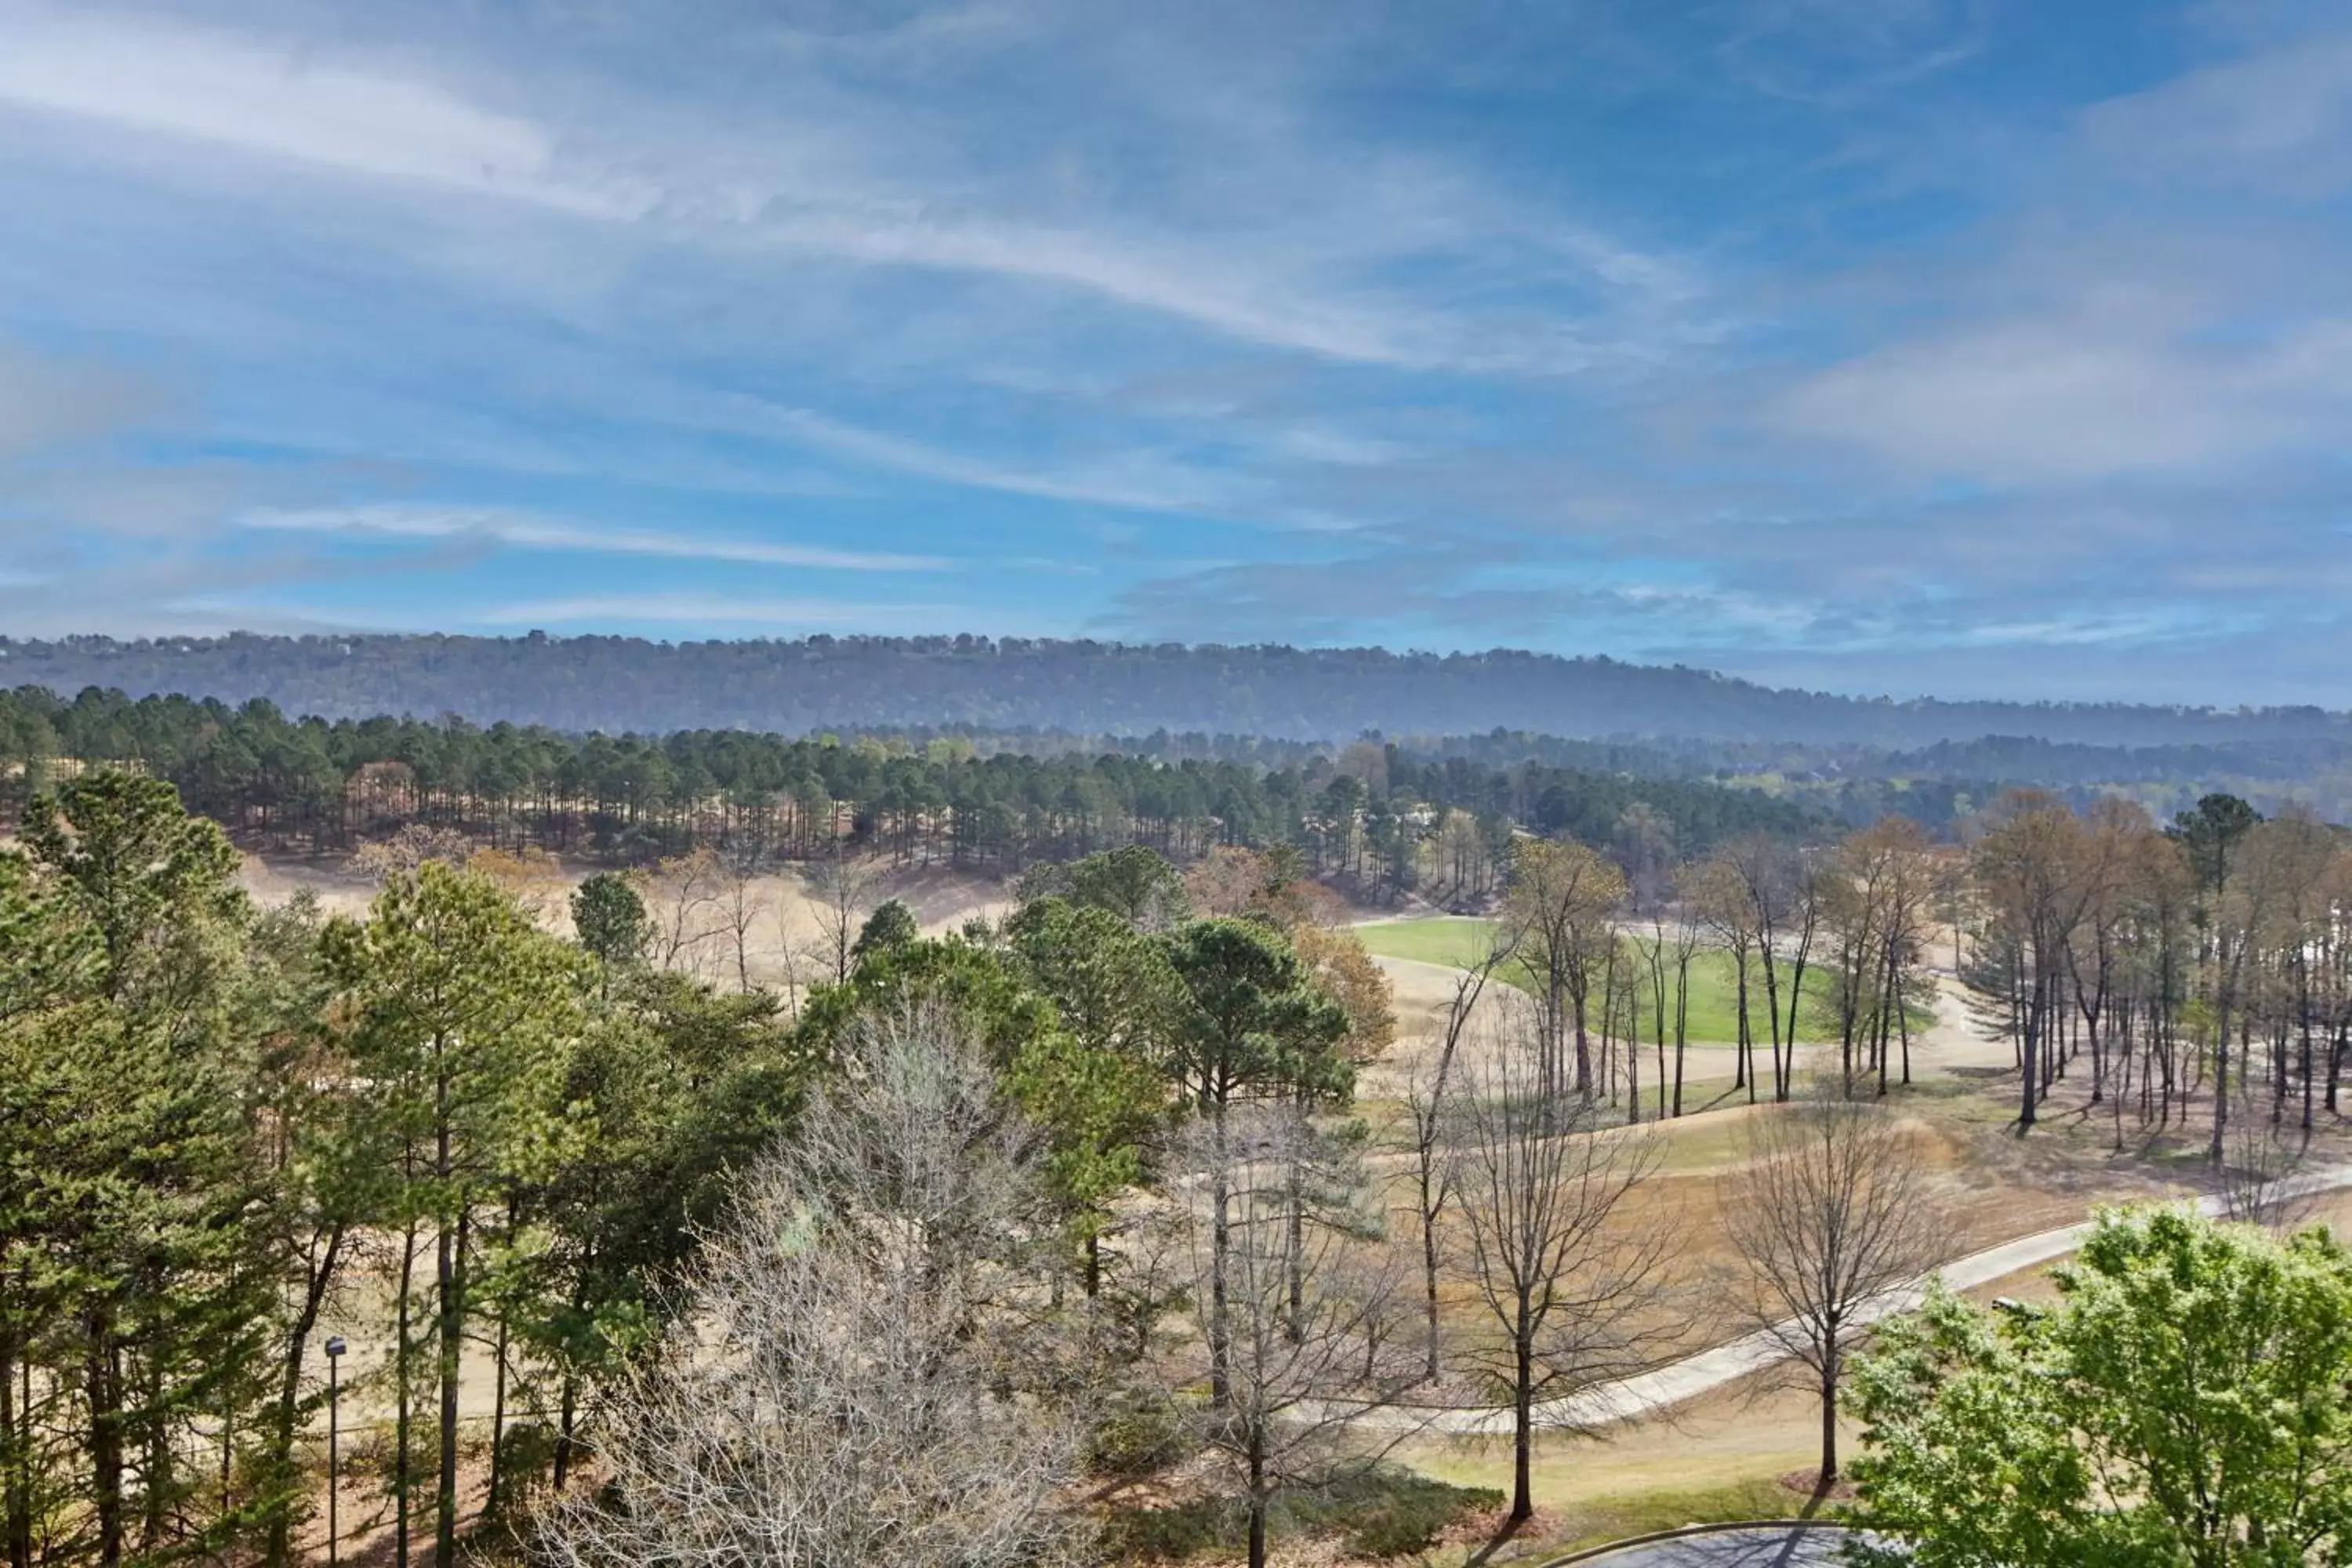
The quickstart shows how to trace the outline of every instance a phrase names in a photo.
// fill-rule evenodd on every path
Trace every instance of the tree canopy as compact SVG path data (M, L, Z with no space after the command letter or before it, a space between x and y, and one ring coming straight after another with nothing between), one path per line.
M1857 1521L1901 1544L1871 1559L1927 1568L2038 1568L2042 1565L2293 1565L2352 1562L2352 1258L2322 1228L2283 1237L2165 1208L2103 1215L2074 1263L2054 1269L2055 1304L1978 1306L1939 1289L1917 1314L1888 1322L1854 1374L1853 1407L1864 1422L1869 1454L1853 1467L1863 1497Z

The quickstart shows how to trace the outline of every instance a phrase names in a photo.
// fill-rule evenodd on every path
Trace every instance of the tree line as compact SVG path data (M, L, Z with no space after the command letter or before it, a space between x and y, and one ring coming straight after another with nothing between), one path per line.
M1915 747L1996 734L2126 746L2346 737L2350 720L2315 708L2216 710L2150 705L1873 700L1766 687L1701 669L1502 649L1447 654L1363 648L1153 645L961 636L656 643L620 637L551 637L232 635L217 638L0 640L0 668L61 692L96 684L146 694L175 691L356 720L379 712L458 713L483 723L501 717L569 731L652 731L680 726L806 731L854 721L875 726L950 724L1118 735L1203 730L1342 742L1362 734L1477 734L1502 726L1575 738L1677 736L1709 740Z
M1515 830L1607 840L1629 808L1643 806L1687 849L1749 830L1803 835L1824 819L1767 795L1690 781L1643 779L1525 763L1504 768L1368 742L1282 766L1118 754L981 754L968 739L797 738L738 731L683 731L662 737L561 734L546 729L378 717L352 722L289 719L264 701L240 706L89 689L68 702L28 687L0 695L0 783L25 800L57 769L106 762L136 766L175 785L188 805L250 841L315 849L344 848L413 824L465 832L494 847L595 854L638 864L706 845L751 859L821 858L844 848L915 862L1006 871L1136 842L1183 861L1217 846L1296 846L1319 873L1342 874L1389 896L1420 884L1430 865L1440 898L1483 897Z
M1966 975L1986 1030L2015 1045L2021 1126L2032 1127L2063 1083L2074 1079L2092 1112L2110 1117L2120 1142L2126 1115L2142 1127L2185 1127L2192 1097L2202 1096L2210 1159L2241 1167L2283 1157L2274 1147L2283 1131L2307 1143L2319 1110L2337 1111L2352 1027L2352 838L2294 808L2266 820L2239 798L2211 795L2162 828L2133 804L2109 799L2080 812L2047 794L2019 791L2000 801L1968 852L1974 895Z

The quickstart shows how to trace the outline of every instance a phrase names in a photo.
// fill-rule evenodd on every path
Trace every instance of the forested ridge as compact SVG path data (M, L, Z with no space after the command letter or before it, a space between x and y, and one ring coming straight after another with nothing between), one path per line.
M569 735L541 727L395 719L289 719L264 700L241 705L88 689L68 702L32 687L0 694L0 792L23 802L58 769L124 763L174 784L190 807L268 847L327 852L414 824L452 829L489 844L644 861L708 845L802 859L849 845L898 859L1007 871L1136 841L1183 860L1218 846L1295 845L1319 872L1349 873L1386 892L1402 891L1433 856L1483 891L1511 833L1520 828L1612 843L1635 808L1643 829L1691 852L1744 832L1819 836L1830 819L1797 804L1701 780L1643 778L1525 762L1506 767L1366 742L1279 762L1066 752L981 753L968 739L799 738L738 731L682 731L657 737Z
M1703 670L1507 650L1444 655L1366 648L1142 645L962 636L658 643L613 637L490 638L439 636L268 637L238 633L215 639L0 641L0 665L9 684L36 682L65 693L93 684L241 701L262 697L288 710L352 720L380 713L445 714L609 732L733 727L795 733L829 727L942 725L1141 734L1160 730L1342 741L1363 733L1475 733L1500 727L1575 738L1652 736L1903 747L1999 734L2118 746L2352 736L2352 718L2314 708L2217 710L2177 707L1870 700L1768 688Z

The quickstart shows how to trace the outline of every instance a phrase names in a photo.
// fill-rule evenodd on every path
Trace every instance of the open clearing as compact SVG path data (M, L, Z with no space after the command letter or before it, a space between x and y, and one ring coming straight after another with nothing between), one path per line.
M1354 928L1370 952L1456 969L1476 962L1484 952L1495 922L1479 918L1439 917L1418 920L1369 922ZM1686 1029L1689 1040L1720 1043L1737 1040L1739 1007L1737 967L1731 953L1719 948L1703 948L1691 966ZM1822 1028L1813 1013L1832 979L1830 972L1816 963L1806 970L1798 1020L1799 1040L1817 1040ZM1637 946L1636 966L1641 975L1642 1035L1655 1036L1646 957L1654 939L1629 931L1624 939ZM1760 965L1751 965L1748 1007L1752 1037L1761 1045L1770 1037ZM1531 984L1528 969L1516 962L1498 973L1522 989ZM1780 1007L1785 1017L1792 968L1784 958L1780 967ZM1932 1020L1914 1014L1914 1028L1925 1029ZM1668 1007L1673 1006L1672 976L1669 973Z
M781 988L807 982L805 964L796 976L785 957L803 953L819 942L821 913L799 871L785 868L752 877L746 890L754 913L746 938L746 966L751 982ZM890 898L906 903L927 935L953 931L973 917L1001 918L1015 904L1010 886L995 879L940 867L912 867L877 869L860 904L861 914ZM307 889L327 913L363 918L380 884L343 858L247 855L240 870L239 882L258 903L275 906ZM568 935L570 893L586 878L613 868L591 858L533 858L518 889L551 930ZM736 979L732 934L723 927L719 907L713 903L688 913L692 940L681 966L731 986ZM677 896L656 868L638 872L640 890L657 926L669 914Z

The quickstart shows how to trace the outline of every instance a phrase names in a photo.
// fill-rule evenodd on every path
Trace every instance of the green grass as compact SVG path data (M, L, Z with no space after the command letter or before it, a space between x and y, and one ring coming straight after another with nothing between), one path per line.
M1482 1543L1429 1553L1424 1562L1448 1565L1478 1563L1493 1565L1541 1563L1557 1555L1691 1524L1801 1517L1836 1518L1843 1506L1835 1502L1819 1502L1780 1485L1775 1477L1748 1475L1716 1479L1703 1476L1696 1481L1613 1489L1605 1496L1562 1499L1537 1487L1539 1521L1551 1526L1498 1544ZM1507 1464L1454 1467L1414 1459L1415 1466L1454 1481L1507 1482Z
M1423 1560L1439 1537L1466 1513L1494 1509L1503 1495L1491 1488L1456 1485L1398 1464L1381 1463L1322 1489L1291 1494L1276 1502L1269 1531L1278 1543L1305 1536L1335 1539L1349 1555L1384 1560L1410 1556ZM1211 1553L1227 1560L1246 1542L1247 1515L1240 1499L1211 1495L1164 1506L1121 1510L1107 1522L1110 1561L1175 1563Z
M1368 951L1375 954L1460 967L1473 963L1483 953L1492 922L1477 919L1442 917L1360 926L1355 929ZM1686 1037L1693 1041L1729 1042L1737 1039L1738 991L1736 968L1730 953L1719 949L1703 949L1691 967ZM1760 971L1751 968L1749 1006L1753 1036L1759 1043L1769 1038ZM1807 998L1822 995L1831 977L1817 965L1809 968L1804 983ZM1655 1037L1644 963L1641 1035L1646 1040ZM1800 1013L1799 1038L1811 1040L1820 1033L1808 1000ZM1524 967L1515 964L1506 970L1503 977L1527 990L1531 979ZM1933 1021L1914 1011L1913 1031L1922 1031ZM1633 938L1645 950L1648 939ZM1668 1005L1673 1005L1670 974ZM1780 1006L1788 1005L1784 989Z

